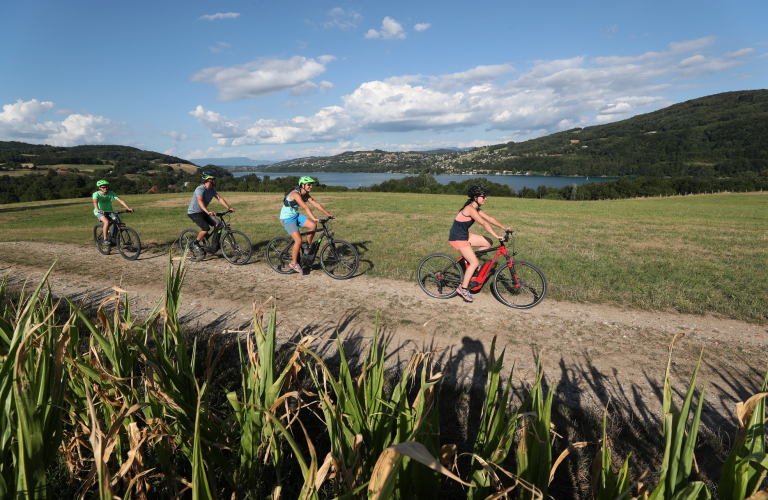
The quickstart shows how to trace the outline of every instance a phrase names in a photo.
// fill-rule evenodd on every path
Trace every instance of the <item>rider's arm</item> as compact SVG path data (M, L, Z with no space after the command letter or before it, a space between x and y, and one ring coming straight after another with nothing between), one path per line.
M333 217L333 215L326 210L320 203L315 201L314 199L310 197L308 201L314 205L316 207L323 212L329 217Z
M464 210L465 214L470 216L477 222L483 226L485 230L494 236L494 238L498 239L500 238L493 230L490 223L486 219L484 214L482 214L482 211L478 211L472 207L465 207Z
M118 197L119 198L114 198L118 201L129 211L133 211L122 199Z
M98 206L98 202L96 198L93 198L94 209L101 213L101 211Z
M503 225L496 220L496 219L491 216L486 214L482 211L479 211L479 215L490 223L500 228L507 230L511 230L511 228Z
M297 202L302 209L304 209L311 219L316 222L318 220L313 214L309 207L298 193L295 192L291 194L290 199ZM318 205L310 196L309 200L315 205Z
M225 208L234 212L234 208L230 207L224 198L218 194L215 195L215 196L220 203L225 206Z

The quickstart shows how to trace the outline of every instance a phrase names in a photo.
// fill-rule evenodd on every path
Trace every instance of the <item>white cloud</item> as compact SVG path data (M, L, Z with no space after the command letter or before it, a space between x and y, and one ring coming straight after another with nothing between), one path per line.
M211 157L215 157L214 155L223 149L219 147L210 147L204 150L202 149L197 149L192 151L184 157L190 160L199 159L203 159Z
M431 23L419 23L414 26L414 30L418 32L424 31L425 30L431 27Z
M229 13L218 13L214 14L204 15L199 18L201 20L209 20L214 21L212 20L230 19L234 19L240 16L240 13L227 12Z
M386 39L404 39L406 36L401 24L388 16L384 18L381 28L378 31L374 29L369 29L365 36L366 39L375 39L380 37Z
M747 62L744 58L753 52L747 49L718 56L698 54L699 50L714 43L711 37L671 44L669 50L657 53L650 52L637 56L610 56L591 59L583 56L567 59L535 62L531 68L510 78L515 69L511 64L485 65L446 75L406 75L362 83L350 94L342 96L342 105L323 108L310 116L298 116L288 119L262 119L252 124L232 126L232 121L200 106L192 114L208 127L220 145L271 144L353 141L356 136L372 132L405 132L417 130L454 131L480 126L486 129L503 131L508 137L532 137L573 127L619 120L641 112L657 109L671 104L666 91L698 84L696 79L705 75L720 73ZM684 84L674 83L686 79Z
M0 139L9 140L18 140L35 143L44 143L57 146L71 146L79 144L89 144L106 142L108 138L116 136L119 128L118 124L106 118L89 114L70 113L62 122L47 121L39 122L39 116L53 109L56 104L48 101L40 102L36 98L26 102L19 99L16 103L4 105L0 114Z
M222 52L227 49L231 48L231 44L224 42L217 42L216 46L211 46L210 45L209 50L214 53L218 53Z
M320 90L319 90L321 94L326 94L332 90L334 86L331 82L325 81L321 81L320 86Z
M345 10L341 7L337 7L328 12L331 19L328 21L322 23L324 28L338 28L345 31L356 29L358 24L364 17L358 12L351 9Z
M279 92L291 90L293 96L305 92L310 87L317 86L310 80L326 71L325 65L334 60L335 56L325 55L319 56L317 60L300 56L295 56L288 60L276 59L260 59L244 65L229 68L219 67L206 68L192 76L192 82L212 82L219 91L218 100L231 101L249 98L258 98Z

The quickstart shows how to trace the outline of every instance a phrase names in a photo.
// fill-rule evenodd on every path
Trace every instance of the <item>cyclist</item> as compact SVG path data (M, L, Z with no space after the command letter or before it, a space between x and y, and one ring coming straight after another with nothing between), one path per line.
M215 219L215 212L207 210L208 205L214 197L229 210L233 212L236 211L215 191L216 177L208 173L203 173L202 178L203 183L196 188L193 194L188 210L188 217L198 225L201 229L193 245L199 246L201 239L207 235L210 227L218 225L218 219Z
M298 273L303 271L298 263L299 247L302 243L299 226L314 232L320 219L316 219L306 202L309 202L329 217L334 217L322 205L314 200L310 194L315 180L308 176L303 176L299 179L298 186L285 193L283 204L279 217L281 222L294 241L290 266L292 270ZM315 234L308 234L306 242L303 247L306 254ZM308 218L298 213L299 206L308 214Z
M468 287L475 270L479 267L479 261L472 248L476 246L480 250L486 250L492 246L492 240L487 237L468 232L470 228L476 221L498 240L503 241L503 237L498 236L493 230L491 224L506 230L511 230L511 228L504 226L494 218L484 213L481 208L485 203L489 192L483 185L473 185L468 188L467 193L468 199L455 218L449 236L449 242L452 247L460 252L467 264L464 279L457 289L458 294L467 302L474 302Z
M118 200L129 212L135 211L127 205L115 192L109 190L109 182L106 180L100 180L96 183L98 190L92 194L94 209L94 213L98 220L103 223L103 245L110 245L110 240L108 234L108 229L110 222L118 217L113 213L112 200Z

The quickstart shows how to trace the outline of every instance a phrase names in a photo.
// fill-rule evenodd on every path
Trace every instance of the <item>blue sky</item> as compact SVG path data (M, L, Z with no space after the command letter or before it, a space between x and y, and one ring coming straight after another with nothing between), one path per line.
M448 146L465 147L528 139L570 128L612 122L697 97L728 91L768 88L768 0L526 2L518 1L340 2L304 1L144 2L30 1L0 3L0 139L68 146L83 144L123 144L188 158L247 156L256 159L282 159L355 150L421 150Z

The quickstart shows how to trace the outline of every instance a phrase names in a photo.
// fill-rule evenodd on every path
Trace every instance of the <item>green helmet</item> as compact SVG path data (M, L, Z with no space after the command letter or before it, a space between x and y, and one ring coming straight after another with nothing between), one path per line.
M110 183L106 180L100 180L96 182L97 187L105 186L108 186L109 184Z
M215 180L216 180L216 177L213 175L207 172L205 172L202 174L202 178L203 182L204 182L210 179Z
M303 176L298 180L299 185L316 183L316 179L315 181L312 177L307 176Z

